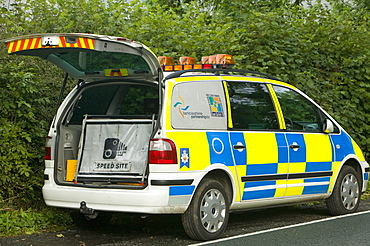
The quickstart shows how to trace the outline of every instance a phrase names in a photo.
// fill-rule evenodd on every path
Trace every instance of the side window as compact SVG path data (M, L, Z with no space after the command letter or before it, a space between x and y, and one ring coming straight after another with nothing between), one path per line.
M323 120L321 116L320 110L313 104L308 100L297 92L291 89L285 87L277 86L273 86L280 103L284 117L286 127L288 131L299 131L318 132L322 132L323 126Z
M173 128L178 129L205 129L226 130L227 126L227 113L223 86L221 81L193 81L189 82L177 83L173 88L171 99L170 111L171 113L171 123Z
M269 92L266 84L246 82L227 82L231 106L231 113L233 124L233 129L279 129L276 112Z

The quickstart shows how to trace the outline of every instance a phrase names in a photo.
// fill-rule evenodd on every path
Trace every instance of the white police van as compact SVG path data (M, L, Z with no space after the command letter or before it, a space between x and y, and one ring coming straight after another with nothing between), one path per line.
M39 34L7 39L9 54L36 56L43 58L55 64L76 80L77 85L62 102L49 130L46 147L43 195L47 205L71 209L79 213L71 213L74 222L91 225L109 221L112 212L124 212L148 214L182 214L183 228L192 239L207 240L218 238L226 228L230 211L277 206L326 199L328 210L333 214L344 214L354 212L358 208L361 194L367 189L369 166L358 146L338 123L308 97L296 88L268 75L229 68L233 63L232 57L224 54L204 58L203 64L196 64L192 58L185 57L176 65L169 57L160 57L161 64L155 55L144 45L124 38L87 34Z

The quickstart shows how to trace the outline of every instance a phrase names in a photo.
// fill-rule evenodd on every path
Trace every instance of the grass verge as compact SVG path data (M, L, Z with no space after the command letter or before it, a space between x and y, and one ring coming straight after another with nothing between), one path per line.
M7 237L19 235L30 234L45 231L53 231L62 230L66 228L71 224L71 220L67 211L59 209L46 207L37 211L30 209L25 210L21 209L6 208L2 207L4 208L0 208L0 237Z

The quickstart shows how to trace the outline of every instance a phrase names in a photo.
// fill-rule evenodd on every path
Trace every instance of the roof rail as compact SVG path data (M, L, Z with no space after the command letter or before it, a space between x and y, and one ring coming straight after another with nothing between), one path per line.
M212 73L217 76L219 76L221 74L232 74L237 73L241 75L244 75L249 74L262 76L273 80L281 81L281 80L277 78L267 74L254 71L243 70L239 69L189 69L187 70L183 70L172 73L166 76L165 79L166 80L178 77L180 77L182 74L190 72L197 72Z

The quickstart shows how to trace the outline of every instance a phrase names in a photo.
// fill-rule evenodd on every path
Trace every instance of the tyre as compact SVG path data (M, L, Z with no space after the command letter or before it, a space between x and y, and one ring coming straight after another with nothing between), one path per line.
M200 183L186 212L182 216L182 223L185 231L190 238L197 240L210 240L218 238L225 230L228 222L229 214L229 197L221 183L215 180L207 179Z
M71 210L73 211L70 211L70 216L74 224L79 227L96 227L94 228L106 226L110 221L111 220L113 215L112 213L104 212L98 212L98 214L96 218L92 219L78 211Z
M351 213L356 211L359 205L361 193L361 183L359 175L352 166L343 166L343 168L339 175L331 195L326 202L329 212L333 215L338 215Z

